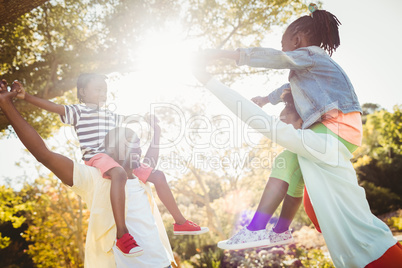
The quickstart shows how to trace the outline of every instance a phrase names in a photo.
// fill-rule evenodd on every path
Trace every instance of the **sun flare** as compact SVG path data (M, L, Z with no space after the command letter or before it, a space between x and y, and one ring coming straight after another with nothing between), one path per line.
M115 95L114 101L118 107L119 112L124 114L132 112L134 105L136 111L149 111L150 104L160 101L171 101L179 96L180 99L194 101L194 90L189 89L188 85L197 83L191 72L191 67L193 54L198 51L200 46L199 41L194 39L190 40L185 36L185 32L179 24L170 24L164 30L158 31L151 31L145 36L133 55L134 71L119 77L116 81L110 81L109 85L111 90Z
M143 40L141 45L136 52L135 55L136 70L143 73L151 73L156 77L163 79L176 79L185 75L189 74L192 54L197 50L196 46L183 37L183 32L179 24L175 25L170 25L166 30L155 32L156 31L149 32Z

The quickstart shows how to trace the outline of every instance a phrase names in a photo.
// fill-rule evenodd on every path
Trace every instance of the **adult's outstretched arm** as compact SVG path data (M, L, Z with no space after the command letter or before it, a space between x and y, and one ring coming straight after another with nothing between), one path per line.
M42 139L32 126L27 123L16 109L11 99L16 96L18 92L10 92L0 91L0 107L14 129L20 140L36 159L49 169L65 184L69 186L73 186L73 166L74 164L72 160L64 156L49 150Z
M341 148L338 140L329 135L316 133L311 130L296 130L292 125L281 122L280 120L266 113L258 106L242 96L237 92L231 89L205 73L195 75L218 99L243 121L276 143L288 149L293 152L314 162L325 163L332 166L336 166L339 164L338 159L340 149L347 150L346 147Z

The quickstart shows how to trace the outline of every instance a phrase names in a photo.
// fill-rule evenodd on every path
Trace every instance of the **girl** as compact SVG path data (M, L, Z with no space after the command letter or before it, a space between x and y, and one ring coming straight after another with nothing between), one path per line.
M106 109L101 109L107 99L107 91L106 76L92 73L85 73L80 75L77 81L77 96L80 102L85 104L66 105L62 105L51 102L26 93L24 89L20 83L16 82L21 89L17 97L25 100L43 109L59 114L63 123L69 124L73 125L79 139L82 153L85 164L99 168L104 178L111 178L111 183L110 198L117 231L117 237L116 244L118 249L129 256L138 256L144 253L142 249L128 232L125 222L125 187L127 179L127 175L125 171L115 160L105 153L104 139L109 130L122 125L124 121L128 121L129 117L116 114ZM145 164L142 164L137 168L132 171L144 184L148 181L154 184L159 198L169 211L175 220L174 229L174 234L199 234L207 232L208 228L200 226L184 218L179 209L163 173L159 171L154 172L153 168ZM154 141L159 140L160 132L160 128L156 122L153 126L155 134ZM136 161L139 159L130 159Z
M216 97L243 121L270 139L275 138L275 142L297 154L300 165L316 215L317 224L319 223L331 257L336 267L397 268L401 267L402 261L402 245L396 241L387 225L371 213L363 188L358 185L356 174L350 160L352 156L348 143L324 126L314 130L308 129L295 129L301 127L301 118L291 104L291 100L286 100L287 104L282 114L287 118L281 118L282 122L271 116L236 92L214 79L205 71L205 67L194 71L196 76ZM258 240L269 236L266 230L251 232L246 230L237 243L240 245L248 242L250 238ZM267 186L263 195L268 191L273 193L277 189ZM219 247L228 246L228 240L217 243ZM239 103L242 108L242 113L238 111ZM264 204L262 199L259 207Z
M362 136L361 109L353 87L347 75L336 62L331 59L332 54L340 44L338 28L340 21L332 14L324 10L319 10L315 4L309 4L310 16L303 16L291 23L286 30L282 37L282 51L269 48L258 48L238 49L234 51L210 50L205 53L208 59L227 58L236 60L238 65L245 65L277 69L290 69L289 82L265 97L256 97L252 99L257 105L262 106L269 102L275 104L281 102L281 96L285 90L290 90L294 98L295 108L303 121L302 129L309 128L316 132L325 132L327 128L346 143L350 151L354 151L361 143ZM289 226L302 202L304 183L299 164L297 154L286 149L276 158L285 160L286 168L279 168L274 164L272 172L258 208L250 224L243 230L228 240L227 245L232 249L259 246L269 246L288 243L293 241ZM269 235L259 239L258 231L264 231L270 218L286 194L290 196L287 205L283 207L279 221L273 229L269 231ZM235 242L243 239L240 237L248 237L249 244L242 245ZM268 188L276 188L275 193L268 192Z

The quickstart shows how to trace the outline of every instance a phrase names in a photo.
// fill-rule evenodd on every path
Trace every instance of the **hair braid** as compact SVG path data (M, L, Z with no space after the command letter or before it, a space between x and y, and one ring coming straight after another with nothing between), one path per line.
M338 26L341 24L337 17L330 13L324 10L318 10L313 13L314 28L316 33L319 37L321 41L321 47L325 50L331 55L340 45L340 39L339 35Z
M324 10L317 10L312 13L312 16L304 16L299 18L289 25L290 30L292 30L294 35L298 32L303 32L307 37L312 44L319 46L328 52L330 56L336 51L340 44L340 39L339 35L338 26L342 24L340 22L336 16L329 12Z

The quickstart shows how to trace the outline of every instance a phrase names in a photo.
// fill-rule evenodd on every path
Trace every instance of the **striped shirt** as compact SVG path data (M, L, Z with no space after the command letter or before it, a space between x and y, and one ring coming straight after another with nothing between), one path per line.
M65 116L61 116L61 121L66 124L73 125L79 140L83 157L81 158L85 161L89 161L94 156L99 153L104 153L105 149L103 145L103 142L106 135L111 129L121 126L124 120L124 116L113 113L109 110L103 109L93 108L80 104L73 105L65 105Z

